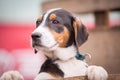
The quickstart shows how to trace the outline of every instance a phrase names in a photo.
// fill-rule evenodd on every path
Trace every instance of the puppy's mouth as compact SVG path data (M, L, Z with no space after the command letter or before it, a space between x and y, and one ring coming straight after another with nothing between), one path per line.
M34 44L32 45L34 49L39 50L55 50L59 45L60 44L56 43L51 46L46 46L39 44Z
M33 42L32 45L33 48L38 47L44 47L42 45L36 42Z

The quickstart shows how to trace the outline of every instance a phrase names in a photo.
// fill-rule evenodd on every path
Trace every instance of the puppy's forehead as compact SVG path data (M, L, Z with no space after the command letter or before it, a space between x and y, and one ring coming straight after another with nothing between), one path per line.
M61 10L57 10L52 13L56 14L57 17L65 18L69 18L68 17L73 15L69 12L63 9L59 9Z
M62 9L58 10L53 12L59 16L71 16L72 15L69 11Z
M69 12L65 10L60 8L55 8L57 9L52 9L48 11L45 13L44 14L44 18L51 20L57 17L66 18L69 16L71 16L73 15Z

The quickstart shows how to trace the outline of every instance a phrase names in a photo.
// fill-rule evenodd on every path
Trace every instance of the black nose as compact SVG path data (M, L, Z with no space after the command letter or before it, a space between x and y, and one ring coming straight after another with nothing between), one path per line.
M34 33L31 35L32 39L37 39L41 37L41 34L39 33Z

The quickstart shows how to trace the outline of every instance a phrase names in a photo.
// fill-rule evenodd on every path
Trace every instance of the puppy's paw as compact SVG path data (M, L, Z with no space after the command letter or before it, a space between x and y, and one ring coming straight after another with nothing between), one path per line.
M0 78L0 80L24 80L23 76L17 71L10 71L3 73L3 74Z
M106 70L102 67L98 66L89 66L87 71L87 75L89 80L107 80L108 76L108 74Z

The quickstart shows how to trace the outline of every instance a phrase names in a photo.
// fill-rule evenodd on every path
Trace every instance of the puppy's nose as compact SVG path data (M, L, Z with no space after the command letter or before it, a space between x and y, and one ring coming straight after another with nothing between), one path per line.
M39 33L34 33L31 35L32 39L37 39L41 37L42 35Z

